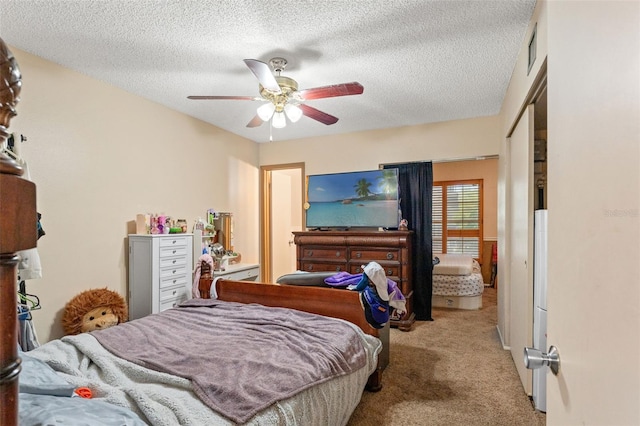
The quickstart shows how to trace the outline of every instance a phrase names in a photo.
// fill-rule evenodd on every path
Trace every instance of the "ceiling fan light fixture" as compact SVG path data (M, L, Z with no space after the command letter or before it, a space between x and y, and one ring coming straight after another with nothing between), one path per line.
M189 99L234 100L247 100L264 102L256 110L256 115L246 124L246 128L255 128L260 126L265 122L269 122L270 133L272 128L285 128L288 120L292 123L296 123L303 115L322 124L331 125L337 122L338 118L308 105L304 102L312 100L362 94L364 89L362 85L357 82L344 83L305 89L298 92L298 83L292 78L281 75L287 64L286 58L276 57L271 59L270 64L254 59L244 59L245 64L258 80L258 90L261 97L247 96L188 96Z
M275 110L275 106L273 103L269 102L264 104L257 108L257 114L260 118L261 119L266 122L267 121L272 117Z
M287 116L292 123L296 122L302 117L303 113L301 109L297 106L293 104L286 104L284 108L284 110Z
M284 113L282 112L274 112L272 120L272 124L274 128L282 128L286 127L286 118Z

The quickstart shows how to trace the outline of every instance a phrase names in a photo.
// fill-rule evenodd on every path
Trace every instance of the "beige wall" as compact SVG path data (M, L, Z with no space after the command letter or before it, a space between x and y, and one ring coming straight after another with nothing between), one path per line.
M450 159L465 159L498 154L500 138L500 120L498 116L485 117L382 130L361 132L324 137L259 144L261 166L288 163L305 162L305 173L310 174L376 169L379 164Z
M43 270L43 279L27 281L27 290L39 296L43 308L32 314L40 342L61 336L60 317L65 304L78 293L89 288L107 287L125 295L127 290L126 247L127 225L137 213L156 212L187 219L190 227L198 216L203 216L208 208L235 213L234 239L236 247L247 261L258 262L258 151L257 144L34 56L10 47L16 57L23 75L23 88L17 109L18 115L11 122L10 131L25 135L29 140L21 145L22 157L28 161L31 177L37 186L37 203L46 235L37 242Z

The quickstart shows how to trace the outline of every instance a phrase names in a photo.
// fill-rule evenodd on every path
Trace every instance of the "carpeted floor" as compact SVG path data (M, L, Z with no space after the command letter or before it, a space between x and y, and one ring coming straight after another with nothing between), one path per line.
M486 287L483 296L483 309L474 311L437 308L433 310L433 322L418 321L411 332L403 332L396 329L391 329L390 364L383 374L383 389L376 393L364 392L361 402L350 419L348 426L385 425L545 425L545 414L535 411L521 384L510 352L502 349L496 328L497 320L496 289Z

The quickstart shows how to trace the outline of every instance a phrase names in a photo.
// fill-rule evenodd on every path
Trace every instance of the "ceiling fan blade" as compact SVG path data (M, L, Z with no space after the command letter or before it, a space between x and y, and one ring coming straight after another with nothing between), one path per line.
M257 100L262 98L258 98L249 96L189 96L186 98L194 100Z
M281 93L281 89L276 80L272 72L270 67L266 63L253 59L244 59L245 63L256 77L262 86L266 89L272 92L277 93Z
M338 120L338 118L329 114L323 112L317 109L304 104L297 105L302 111L304 115L315 120L327 125L335 124Z
M247 125L246 127L252 128L257 127L259 127L264 122L257 114Z
M301 90L297 93L305 100L309 100L333 97L362 94L364 89L362 85L357 82L352 82L350 83L346 83Z

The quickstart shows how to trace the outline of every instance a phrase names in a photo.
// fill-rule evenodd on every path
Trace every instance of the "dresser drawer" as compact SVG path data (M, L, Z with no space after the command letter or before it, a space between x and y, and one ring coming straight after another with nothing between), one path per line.
M159 312L176 307L182 302L187 300L186 298L182 299L177 298L179 299L165 301L160 303Z
M164 259L174 257L186 257L188 249L187 247L167 247L159 249L159 255L160 259Z
M160 268L164 268L187 267L187 259L185 255L180 257L161 257L159 262Z
M187 282L187 275L183 273L184 274L176 274L162 278L160 280L159 287L162 289L178 285L186 286Z
M161 305L167 302L174 302L178 300L182 301L184 298L186 301L186 287L183 285L180 285L161 289L160 294L160 301Z
M302 262L302 266L303 270L307 272L339 272L347 270L346 264L334 263L328 263Z
M393 279L399 277L399 265L390 265L392 266L387 265L379 264L384 269L386 277ZM364 273L362 266L366 266L368 262L361 265L352 262L349 269L349 273L354 274Z
M400 250L389 250L371 249L363 248L365 249L353 248L350 251L350 257L351 261L358 261L362 260L363 262L367 263L371 261L399 261Z
M225 279L233 280L238 281L255 281L259 275L259 267L252 268L238 271L214 271L214 277L221 277Z
M160 281L164 281L166 279L174 277L181 277L187 275L187 269L185 265L181 266L172 267L164 268L160 268Z
M308 259L338 260L347 261L347 248L332 248L334 249L309 247L303 250L303 258Z
M184 237L164 238L160 239L159 244L159 245L161 249L169 247L184 247L184 248L188 247L189 243L189 238L182 236Z

